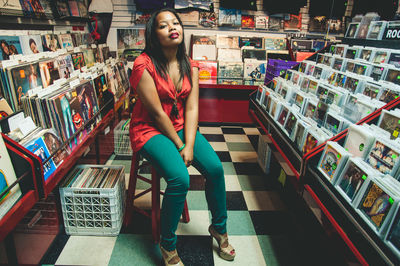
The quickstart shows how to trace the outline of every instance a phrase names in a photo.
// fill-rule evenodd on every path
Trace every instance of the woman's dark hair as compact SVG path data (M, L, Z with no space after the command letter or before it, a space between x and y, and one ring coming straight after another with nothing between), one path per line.
M29 38L29 45L30 47L33 42L36 46L36 42L31 38L30 40Z
M2 52L3 60L8 60L9 58L9 54L6 54L3 48L3 44L2 46L3 43L9 50L9 46L8 44L5 40L1 40L0 43L1 50ZM10 54L10 51L9 52Z
M157 36L156 31L157 23L156 18L160 13L165 12L170 12L175 15L183 29L182 21L175 10L170 8L164 8L154 12L151 16L146 25L145 36L145 47L144 51L151 59L155 67L158 74L167 81L167 60L164 54L159 40ZM185 74L189 79L190 83L192 86L191 71L191 65L189 59L186 54L186 50L184 42L184 35L182 31L183 36L182 42L178 46L177 55L176 55L179 66L180 76L180 80L184 78Z

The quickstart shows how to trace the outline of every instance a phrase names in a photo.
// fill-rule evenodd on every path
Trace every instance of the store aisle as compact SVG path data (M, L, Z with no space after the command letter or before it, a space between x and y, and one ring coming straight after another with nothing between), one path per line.
M191 175L190 188L187 198L191 221L187 224L179 224L177 233L178 237L178 251L185 265L300 265L308 255L299 250L299 238L294 219L280 198L276 181L276 173L272 173L268 176L263 173L257 163L257 155L256 150L259 132L257 128L224 126L222 127L200 127L200 131L208 140L214 148L222 161L226 177L228 217L228 232L230 241L237 251L237 256L233 262L227 262L219 258L216 252L217 244L214 240L212 247L210 237L207 231L210 220L210 215L207 209L204 191L204 184L203 177L192 167L188 168ZM60 235L43 260L43 264L60 265L161 265L161 255L157 245L151 241L151 224L148 218L135 214L132 225L128 228L123 228L119 236L115 237L74 236ZM115 165L123 164L127 173L129 173L130 163L129 158L113 157L107 163ZM139 200L135 203L142 206L150 206L150 197ZM145 189L147 185L138 182L137 189ZM165 188L165 184L162 180L161 189Z

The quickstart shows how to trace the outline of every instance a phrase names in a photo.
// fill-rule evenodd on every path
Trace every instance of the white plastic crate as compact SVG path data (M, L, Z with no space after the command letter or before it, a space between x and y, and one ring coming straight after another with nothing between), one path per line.
M62 211L66 234L73 235L101 235L114 236L118 235L122 225L123 217L123 213L125 205L125 175L124 166L111 165L79 165L75 168L83 168L94 167L98 168L107 167L111 168L122 169L114 188L82 188L60 187L60 195Z
M132 150L130 142L129 133L129 120L121 120L118 124L114 129L114 152L116 155L120 155L131 156L132 154ZM126 125L125 127L123 126Z

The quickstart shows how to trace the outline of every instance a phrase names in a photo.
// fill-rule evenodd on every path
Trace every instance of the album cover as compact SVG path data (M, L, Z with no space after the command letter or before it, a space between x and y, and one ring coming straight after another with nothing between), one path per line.
M242 79L243 75L243 63L241 62L219 62L218 67L218 78L233 78Z
M310 118L314 117L314 113L316 108L316 104L315 104L310 101L309 100L306 104L305 109L304 107L304 112L303 112L305 117L309 117Z
M316 78L317 79L321 79L322 76L323 68L319 66L315 66L314 70L312 74L312 76Z
M392 83L399 85L400 85L400 70L393 68L389 68L387 71L386 77L385 80Z
M216 46L214 45L204 45L194 44L192 47L192 58L195 60L216 60L217 58L217 51ZM240 49L238 58L242 58L240 56ZM227 56L230 56L230 53L228 53ZM220 52L219 55L223 53L219 51ZM223 49L219 49L217 50L222 50ZM228 49L231 50L233 49Z
M347 59L349 60L346 60L346 65L343 72L350 71L348 72L353 72L353 71L355 67L355 63L356 61L351 59Z
M1 1L0 4L0 9L8 10L6 12L11 14L14 15L22 15L22 8L21 4L19 0L10 0L6 1Z
M199 84L217 84L217 78L218 62L216 61L198 61L199 69Z
M284 30L300 30L302 25L302 17L301 12L299 15L295 15L291 14L289 16L289 20L284 20Z
M313 17L309 18L309 26L308 28L309 32L325 32L327 28L327 18L324 16L316 16L318 17Z
M400 94L400 91L396 91L386 87L382 87L381 89L381 93L379 97L379 100L383 102L388 103L392 101L397 98Z
M341 71L343 63L343 58L338 57L334 57L333 60L332 68L338 71Z
M56 7L59 17L66 17L70 16L69 8L67 2L63 1L56 1Z
M318 141L313 134L313 133L314 132L310 131L308 132L307 132L305 137L304 144L302 148L303 155L309 152L315 148L319 144Z
M11 55L13 55L22 54L22 50L19 37L17 36L0 36L1 51L0 56L0 61L3 60L9 60Z
M346 74L342 73L337 73L335 81L333 85L335 86L342 87L342 89L345 85L346 79L347 78Z
M326 55L319 53L317 55L317 59L316 60L317 64L322 64L324 60L324 56Z
M325 66L331 67L331 66L333 62L333 57L331 55L327 55L327 53L323 58L322 64L327 65Z
M181 19L183 25L192 26L198 26L199 24L199 11L195 10L192 11L179 13L179 15Z
M68 5L71 16L76 17L80 17L80 14L78 5L77 1L72 1L68 0Z
M76 52L78 53L74 53L71 55L72 57L74 69L76 70L80 69L85 66L85 61L82 52Z
M299 148L297 149L301 150L303 146L303 140L304 134L306 127L305 129L305 124L300 122L297 125L296 131L294 139L294 144Z
M219 9L218 24L221 26L229 26L240 27L241 25L241 10L235 9L227 9L220 7Z
M84 49L83 52L83 56L85 63L85 64L88 68L94 65L95 61L95 56L94 58L93 50L91 49Z
M66 79L70 78L71 73L74 71L73 61L71 55L69 54L61 56L60 55L57 59L57 61L59 72L60 79L61 78L66 78Z
M360 80L356 78L349 76L347 76L344 86L344 88L348 90L353 93L356 93L358 85L360 84Z
M378 65L372 65L371 68L371 72L369 76L373 78L376 81L378 81L382 79L386 71L386 68Z
M367 96L371 98L371 99L375 99L377 98L380 91L381 86L380 85L368 82L365 85L362 93Z
M53 51L53 52L60 48L60 44L59 44L57 35L53 34L45 34L47 35L42 35L42 40L44 51Z
M13 165L2 136L0 134L0 194L4 192L8 187L17 181L17 177L15 173ZM21 191L18 182L14 187L0 199L0 221L4 214L11 208L15 201L10 196L14 194L19 194L15 197L19 197L21 195ZM9 203L7 207L5 207L7 201L14 201Z
M46 88L50 85L54 83L54 81L59 79L60 77L59 69L57 60L49 60L51 61L40 62L39 65L40 72L43 88Z
M361 23L357 22L355 23L350 23L346 32L345 37L348 38L355 38L356 34L357 34L358 28L360 24Z
M347 45L343 45L337 44L339 45L336 45L335 53L334 54L341 56L339 57L344 57L344 55Z
M306 70L305 75L312 76L316 66L314 63L309 63L308 68Z
M304 95L300 94L301 93L296 93L295 96L294 100L294 104L300 108L300 111L303 105L303 103L305 99L304 100Z
M271 16L269 17L268 26L268 30L273 31L279 31L283 29L283 26L282 21L280 17L275 17Z
M239 49L230 49L220 48L219 47L218 52L217 60L222 61L241 62L242 62L241 50ZM205 55L202 56L204 56L209 55L209 57L212 57L210 49L202 49ZM202 46L200 47L209 48L206 46ZM198 57L200 55L196 55L194 58ZM207 59L210 60L212 59Z
M327 23L329 28L329 33L334 34L338 34L343 32L343 30L342 25L343 27L342 20L340 19L329 19Z
M391 52L390 56L388 60L388 64L394 65L396 68L400 68L400 53ZM1 40L1 36L0 38Z
M43 47L41 37L40 35L26 35L22 36L19 36L22 50L22 53L25 55L34 54L38 53L43 52Z
M63 144L62 142L53 129L49 129L51 130L47 130L43 133L42 138L45 144L49 151L49 155L53 155L52 159L56 167L57 167L68 157L69 153L65 147L61 148Z
M363 60L370 61L373 49L372 51L372 49L364 48L362 49L361 50L359 54L358 57L359 58Z
M285 106L283 105L280 111L280 114L279 114L277 122L282 126L284 126L284 125L289 113L289 109Z
M95 90L92 85L91 82L86 82L84 83L79 85L75 88L78 98L80 105L81 114L84 122L85 123L94 117L99 110L96 94ZM92 130L94 126L94 121L92 121L86 129Z
M304 77L301 82L300 87L300 88L302 91L307 92L309 86L310 80L308 77Z
M313 41L311 40L307 40L293 39L295 40L291 40L291 46L294 51L308 51L312 50L312 45Z
M113 106L113 101L114 97L112 93L110 92L108 87L106 78L104 74L102 74L94 79L94 84L98 101L98 106L102 116L104 117L108 112L111 107L112 110Z
M242 56L242 60L245 61L245 59L254 59L262 61L264 61L265 64L266 62L266 50L260 49L241 49ZM221 50L220 48L219 50Z
M300 63L298 67L298 71L302 73L306 73L305 72L307 68L307 62L303 62L305 61L301 62Z
M355 59L357 55L357 49L355 48L348 47L346 50L345 54L345 58L351 59Z
M243 78L246 79L261 80L259 79L264 80L266 71L266 65L265 61L249 61L245 60L244 67L244 73Z
M82 18L88 17L88 8L85 3L85 2L81 0L82 1L77 1L79 13L80 13L80 17L84 17Z
M376 140L372 146L371 150L366 159L367 163L368 163L374 168L378 170L384 174L394 174L396 170L397 164L399 160L399 153L397 150L390 147L386 144L380 140Z
M58 34L59 41L61 48L70 48L74 47L73 44L72 38L71 34L60 34L59 36Z
M353 202L361 188L368 176L368 174L365 170L366 165L363 164L362 161L355 158L349 158L344 168L340 177L337 182L337 186L340 191L344 192L347 198L351 202Z
M390 133L390 139L394 139L398 138L400 131L400 115L397 114L383 109L377 125L381 128Z
M102 49L101 51L103 56L103 60L104 62L110 58L111 56L112 58L109 47L107 46L100 48Z
M143 29L117 29L117 43L118 55L121 56L126 49L144 49L145 47L145 30Z
M286 122L284 126L284 127L287 132L289 137L293 134L292 133L295 129L295 127L297 123L297 116L291 112L290 113L287 117Z
M255 28L255 16L253 15L243 15L242 13L241 20L241 27L244 28Z
M329 107L329 105L321 101L319 101L315 110L313 118L319 125L322 125L324 123L326 114L327 114Z
M235 49L239 48L239 37L237 36L233 36L217 35L216 40L216 47L219 48L226 48Z
M262 102L265 95L265 91L264 87L260 86L257 89L256 100L261 106L261 102Z
M268 28L269 20L269 16L264 16L256 15L255 18L255 28L258 29L262 29L267 30Z
M367 39L378 40L382 40L383 35L386 28L387 22L385 21L371 21L368 32L366 37Z
M43 162L48 159L51 154L50 153L42 137L39 137L24 145L26 149L30 151L41 159L42 161ZM56 166L52 158L47 161L47 162L43 164L43 170L44 180L46 181L52 173L56 170Z
M203 26L204 27L210 28L218 26L217 25L217 16L215 12L199 12L199 25Z
M17 67L10 70L16 97L16 103L18 111L22 106L22 102L20 98L27 95L28 90L36 88L43 85L42 82L38 63L33 63L33 64L22 66Z
M371 65L367 65L362 63L355 63L353 70L353 73L355 73L359 75L366 75L367 71L368 73L368 67Z
M308 87L308 92L312 94L316 94L316 91L318 86L318 82L316 80L312 80L310 79Z
M286 50L287 46L286 39L284 38L275 38L267 37L265 38L264 39L264 48L267 50Z
M385 63L387 62L389 55L390 54L386 51L381 50L376 50L372 59L372 63L378 64Z
M328 112L326 116L326 121L325 119L324 127L334 134L335 135L341 131L342 126L342 122L337 115L334 114L330 112Z
M243 46L248 47L253 47L258 49L262 49L263 47L263 38L261 37L241 37L240 35L239 40L239 47L242 48Z
M388 214L392 207L393 202L393 198L382 189L378 184L373 181L371 181L368 186L363 196L358 208L372 223L375 227L379 230L383 224Z
M337 173L340 172L341 169L343 165L346 161L348 156L345 152L345 151L341 146L336 143L332 142L328 142L324 151L323 155L320 160L318 169L323 173L325 177L327 177L329 181L333 183Z

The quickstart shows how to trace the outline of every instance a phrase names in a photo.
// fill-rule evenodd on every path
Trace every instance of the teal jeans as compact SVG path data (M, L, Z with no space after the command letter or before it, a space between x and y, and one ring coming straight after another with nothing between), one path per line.
M140 151L143 156L154 166L159 174L163 176L167 183L167 187L163 199L161 213L161 244L165 250L171 251L175 249L177 237L175 233L183 210L186 196L189 188L190 180L189 174L186 166L181 156L173 142L164 135L160 134L149 139ZM226 196L224 174L223 168L219 158L207 140L198 131L196 135L194 149L194 156L192 164L205 178L205 194L209 209L212 215L212 224L217 231L223 235L226 231L227 212L226 207ZM179 130L178 135L184 141L184 130Z

